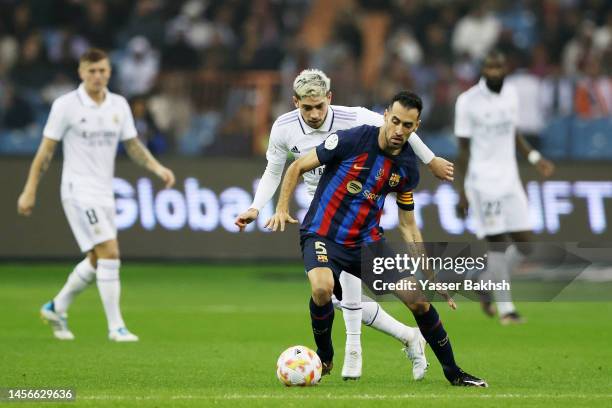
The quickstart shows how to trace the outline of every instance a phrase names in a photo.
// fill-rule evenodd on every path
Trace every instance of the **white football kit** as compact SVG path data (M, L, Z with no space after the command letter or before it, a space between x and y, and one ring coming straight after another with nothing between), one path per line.
M129 106L124 97L107 91L104 102L99 105L90 98L81 83L79 88L56 99L53 104L45 127L43 131L43 136L63 143L63 163L61 187L61 199L66 216L81 251L86 252L90 250L97 244L116 238L117 233L115 223L115 205L112 185L118 141L124 141L137 136L134 120Z
M527 198L519 176L515 143L519 103L516 91L510 84L504 84L500 93L494 93L487 88L485 80L481 79L478 83L460 95L457 100L455 114L455 136L470 139L470 159L465 180L465 189L476 228L476 233L479 238L509 232L532 230Z
M293 155L296 159L308 153L326 140L328 136L340 130L344 130L363 125L381 126L385 123L382 115L361 107L350 107L330 105L324 123L317 129L313 129L305 123L298 108L281 116L273 124L266 156L268 163L251 207L260 210L273 196L281 180L282 172L289 155ZM302 175L311 200L314 195L321 176L324 170L324 165ZM434 155L424 144L414 132L409 139L409 143L423 162L428 163L433 159Z

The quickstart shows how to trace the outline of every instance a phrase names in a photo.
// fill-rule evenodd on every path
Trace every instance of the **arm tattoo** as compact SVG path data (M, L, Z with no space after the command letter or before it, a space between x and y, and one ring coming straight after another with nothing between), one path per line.
M53 157L55 150L55 146L53 146L53 147L49 149L45 149L45 150L42 154L41 164L40 165L38 174L39 178L47 171L49 167Z
M151 154L147 148L136 138L133 138L124 142L127 153L132 160L137 164L141 166L146 167L150 163L152 158Z

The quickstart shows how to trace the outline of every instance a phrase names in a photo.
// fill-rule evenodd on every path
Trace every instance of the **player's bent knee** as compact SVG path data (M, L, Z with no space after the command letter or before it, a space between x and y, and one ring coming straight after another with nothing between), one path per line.
M110 240L96 245L94 248L95 256L99 259L119 259L120 256L118 244L116 240Z
M420 315L424 314L428 311L430 306L429 302L415 302L408 305L407 305L411 312L416 315Z
M318 306L323 306L331 301L332 290L330 288L322 287L316 287L318 288L312 287L312 296L314 303Z

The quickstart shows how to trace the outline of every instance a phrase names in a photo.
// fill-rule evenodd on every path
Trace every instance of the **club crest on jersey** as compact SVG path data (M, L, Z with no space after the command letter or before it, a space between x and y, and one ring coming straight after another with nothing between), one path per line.
M346 187L348 192L352 194L357 194L362 191L362 183L356 180L352 180L347 183Z
M376 179L377 181L383 178L384 176L384 169L382 168L377 172Z
M326 263L328 262L328 258L327 255L317 255L317 261L322 263Z
M392 173L389 179L389 185L392 187L394 187L398 185L400 180L400 175L396 173Z
M118 115L114 114L112 119L114 124L118 125L119 123L119 119Z
M335 149L338 143L338 136L337 134L333 134L329 136L325 141L324 147L328 150L332 150Z

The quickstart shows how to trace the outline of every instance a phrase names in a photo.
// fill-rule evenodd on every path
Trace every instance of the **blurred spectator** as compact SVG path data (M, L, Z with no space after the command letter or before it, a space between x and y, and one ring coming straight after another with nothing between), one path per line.
M251 155L253 150L253 144L254 120L255 110L252 104L246 104L241 105L234 115L227 120L212 144L206 149L205 154L215 156L247 157Z
M115 33L114 28L109 18L109 4L104 0L89 0L84 3L85 9L84 17L82 17L78 32L85 37L92 46L108 50L114 46L114 37Z
M144 37L138 36L131 39L127 45L126 55L119 61L118 68L119 86L122 94L128 98L135 95L142 95L147 93L152 89L159 71L159 56L157 51L151 48L149 41Z
M197 51L187 40L187 29L186 22L183 26L176 25L171 32L167 33L167 39L162 54L162 69L167 70L195 70L199 63L199 56Z
M37 32L31 32L23 41L21 45L21 54L17 63L12 70L11 78L17 87L28 89L40 89L51 79L52 73L51 67L47 58L41 35Z
M593 36L594 45L596 49L602 52L612 46L612 9L608 11L606 17L605 22L602 26L597 28L594 33Z
M31 17L31 8L28 2L17 2L13 12L12 18L9 20L12 25L9 32L21 42L25 40L36 28Z
M135 97L130 100L130 105L134 119L136 129L138 133L138 137L142 143L146 145L152 153L157 154L163 153L168 149L168 144L157 127L147 106L147 100L143 97Z
M192 116L193 105L189 98L189 91L192 85L188 83L189 79L185 75L178 73L166 74L159 82L159 90L149 100L149 108L155 123L161 131L171 139L169 143L174 146L177 140L188 131Z
M573 101L574 85L572 79L562 75L560 66L556 65L552 65L550 75L542 80L540 99L542 100L545 123L549 121L555 117L560 116L567 116L573 114Z
M160 7L161 3L160 0L137 0L132 14L125 28L119 36L125 41L136 36L143 36L147 38L154 48L158 48L162 46L164 37L164 21L161 14Z
M10 130L21 129L33 123L34 119L34 113L32 108L27 101L18 94L13 87L9 85L4 87L4 91L0 103L0 111L1 117L0 128L2 128Z
M576 113L581 117L585 119L604 117L608 116L612 114L612 79L606 75L602 75L599 58L591 54L586 60L584 70L585 74L583 78L578 81L575 94L575 105Z
M526 50L531 48L535 42L537 34L536 31L536 17L531 9L527 7L527 2L523 0L521 1L504 2L500 3L503 7L498 13L498 17L504 29L509 31L511 34L512 43L518 48L522 50Z
M0 36L0 77L2 77L9 72L16 62L18 58L19 54L19 44L15 37L8 35Z
M489 3L481 2L472 9L469 14L459 20L454 31L452 41L452 46L455 54L459 55L466 54L474 60L481 60L491 48L495 45L501 30L501 25L499 21L490 10Z
M586 60L593 51L593 37L595 26L593 22L589 20L585 20L579 27L576 34L566 45L563 51L562 60L563 69L565 75L573 76L578 74L580 62Z
M395 32L392 37L388 48L393 52L397 54L402 61L407 66L416 65L421 63L423 59L423 50L411 31L403 28Z

